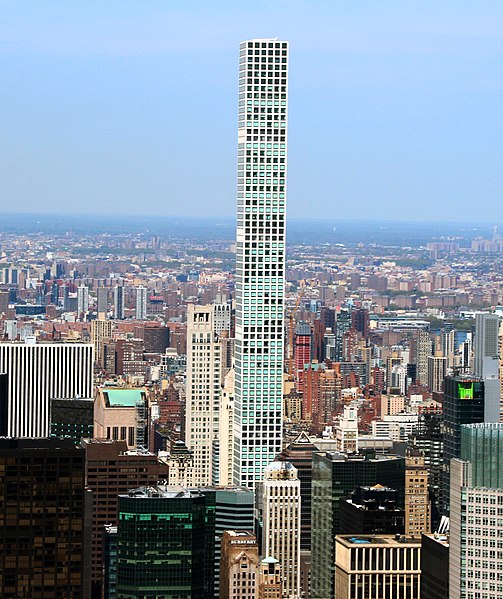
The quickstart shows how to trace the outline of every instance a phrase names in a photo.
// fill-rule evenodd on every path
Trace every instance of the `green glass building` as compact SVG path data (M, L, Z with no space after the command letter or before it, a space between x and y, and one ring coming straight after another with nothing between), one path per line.
M503 545L501 533L503 518L503 423L478 423L461 426L460 435L461 457L451 459L450 479L449 592L450 599L494 598L503 596Z
M461 459L471 463L471 486L476 487L484 487L496 489L503 489L503 423L482 423L462 426L461 427Z
M213 536L212 532L214 527L212 512L207 514L205 495L196 490L188 490L177 487L159 487L137 489L119 497L119 513L117 539L117 599L207 599L211 594L212 586Z
M339 512L341 500L348 498L357 486L372 486L379 484L397 490L398 505L403 507L405 479L405 458L396 456L376 455L372 453L349 455L333 452L314 452L313 457L312 486L312 537L311 548L312 552L311 589L311 599L327 599L335 597L335 535L340 532L340 516ZM355 535L361 531L354 530Z

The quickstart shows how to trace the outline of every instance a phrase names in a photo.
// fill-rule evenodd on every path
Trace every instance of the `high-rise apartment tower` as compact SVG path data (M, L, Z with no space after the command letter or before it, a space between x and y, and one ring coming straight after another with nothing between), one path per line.
M115 286L114 289L114 318L120 320L124 319L124 286Z
M147 316L147 288L143 286L136 287L136 296L135 315L137 320L146 320Z
M89 309L89 288L85 285L80 285L77 289L77 306L78 318L83 313L87 312Z
M262 478L265 467L281 452L282 422L282 407L285 229L287 154L287 102L288 42L272 39L260 39L242 42L240 46L239 73L238 172L236 275L236 339L235 362L234 461L234 483L253 487Z

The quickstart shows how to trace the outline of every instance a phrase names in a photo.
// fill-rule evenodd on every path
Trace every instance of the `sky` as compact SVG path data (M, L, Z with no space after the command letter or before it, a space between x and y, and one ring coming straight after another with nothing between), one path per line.
M295 218L361 219L503 222L503 2L499 0L205 0L0 0L0 212L172 215L183 216L234 216L236 195L238 46L241 40L274 36L290 42L288 214Z

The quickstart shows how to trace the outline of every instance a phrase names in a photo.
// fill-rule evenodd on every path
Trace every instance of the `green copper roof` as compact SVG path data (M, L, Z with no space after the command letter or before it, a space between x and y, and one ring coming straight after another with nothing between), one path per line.
M104 391L104 392L108 399L108 403L110 406L135 407L138 402L143 401L143 393L141 389L112 389Z

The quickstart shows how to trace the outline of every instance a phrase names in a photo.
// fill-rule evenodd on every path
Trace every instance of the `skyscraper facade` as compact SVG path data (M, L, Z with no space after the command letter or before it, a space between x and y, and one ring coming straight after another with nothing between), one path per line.
M55 597L69 599L87 599L89 595L89 553L90 497L84 487L85 456L82 449L76 447L72 440L50 439L4 439L0 441L0 596L4 599Z
M251 487L261 480L265 468L281 450L282 420L283 334L284 305L285 225L287 160L288 42L273 39L243 41L240 46L239 73L238 178L236 268L236 349L235 354L234 483Z
M146 320L147 316L147 288L143 286L136 287L136 296L135 315L137 320Z
M335 540L340 531L340 501L349 497L356 487L379 484L397 490L398 506L403 506L405 475L405 459L396 456L372 455L347 455L333 452L314 452L313 457L312 488L312 544L311 599L324 599L335 596Z
M29 437L48 437L50 433L50 402L52 398L71 399L78 397L93 397L93 348L92 344L74 343L30 343L0 343L0 372L7 375L7 392L3 398L4 404L0 408L5 417L0 423L0 436Z
M91 571L92 599L100 599L103 573L103 556L104 526L109 525L117 525L118 496L140 486L155 486L157 482L167 477L167 467L158 461L157 456L144 451L128 451L127 442L102 439L83 439L81 444L85 452L85 481L86 487L91 493L92 500L91 543Z
M484 379L485 398L484 411L484 422L498 422L500 419L500 410L501 384L499 376L500 362L499 337L499 332L501 320L497 314L487 313L477 313L475 320L475 339L473 348L474 354L473 374Z
M501 523L503 515L503 423L481 423L461 426L461 452L460 459L453 459L451 463L450 498L450 518L449 597L453 599L495 599L503 596L503 558L501 534Z
M301 525L300 544L301 550L309 551L311 546L311 495L312 473L312 455L317 449L311 441L306 433L302 432L298 437L283 450L279 457L281 460L290 462L297 470L297 475L300 481L301 505Z
M114 289L114 318L120 320L124 319L124 286L115 286Z
M428 386L433 393L439 394L443 392L444 388L444 381L447 371L447 358L441 355L428 356Z
M179 487L146 487L131 491L127 494L119 496L117 556L117 597L132 599L144 599L148 597L175 597L181 599L206 599L211 596L208 592L208 584L211 579L208 574L208 541L213 540L207 531L205 497L196 490L186 490Z
M461 425L466 424L484 423L484 405L485 401L484 390L484 381L479 378L463 376L457 377L446 377L443 410L444 425L443 430L443 459L442 494L444 505L444 512L449 512L450 469L451 459L460 457L461 447Z
M98 287L96 293L97 297L96 302L96 308L98 316L99 317L105 318L108 310L108 289L105 287Z
M81 438L93 437L94 405L94 400L91 398L67 399L61 399L53 398L50 402L50 437L68 438L73 439L76 443L80 442Z
M209 533L212 539L213 547L207 551L213 554L213 562L209 576L213 576L213 582L208 589L208 598L211 590L215 599L219 598L220 569L222 553L222 539L224 532L229 530L252 531L254 527L254 494L250 489L230 486L225 487L217 486L206 488L199 488L199 492L205 496L207 512L211 514L212 529ZM207 558L211 560L210 553Z
M497 375L498 369L498 364L497 364L499 352L498 345L498 338L501 319L497 314L487 313L477 313L475 316L475 337L473 349L474 351L474 374L480 377L494 373Z
M296 468L290 462L274 462L265 469L265 479L262 487L263 531L262 554L266 557L273 557L279 561L282 567L283 581L283 590L286 597L296 599L300 596L300 543L301 509L300 486Z
M77 290L77 310L79 317L83 313L87 312L89 309L89 288L85 285L80 285Z
M104 312L100 312L97 319L93 320L91 323L91 338L95 352L95 361L102 367L104 367L104 346L106 342L111 340L112 334L112 322L106 319Z
M420 599L420 551L421 547L420 539L402 537L398 539L393 536L384 535L374 536L346 536L338 535L336 541L336 588L335 599L352 599L361 597L367 599L380 599L384 597L407 599Z
M299 322L296 327L295 331L294 348L294 376L297 390L303 392L303 380L305 372L305 366L311 362L312 336L311 327L309 323L305 322Z
M429 476L424 457L417 449L409 449L406 459L405 482L405 536L420 537L422 533L427 534L431 532L431 505L428 486Z
M416 341L416 355L415 359L417 368L416 375L417 380L424 384L428 383L428 359L432 354L432 342L429 333L425 331L419 331Z
M220 404L221 384L221 364L220 360L221 348L216 330L216 316L222 312L216 305L206 305L202 306L189 304L187 316L187 374L185 428L187 446L193 452L195 477L194 484L203 486L218 482L218 467L216 463L218 459L218 452L214 456L213 448L218 447L219 425L218 413Z

